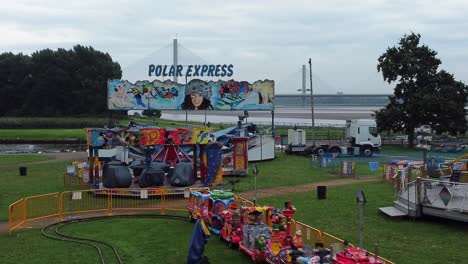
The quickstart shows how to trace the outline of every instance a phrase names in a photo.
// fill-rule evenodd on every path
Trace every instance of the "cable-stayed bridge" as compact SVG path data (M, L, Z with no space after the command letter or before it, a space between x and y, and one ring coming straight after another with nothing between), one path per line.
M162 47L142 58L124 67L123 68L123 78L132 82L140 80L147 80L155 77L149 77L148 72L150 64L166 65L172 65L176 64L180 65L207 64L212 64L183 45L179 41L175 40L173 42ZM310 105L310 69L298 64L297 69L281 78L275 79L275 91L277 105ZM370 105L385 105L388 101L387 94L376 95L366 94L355 95L343 94L339 89L317 74L312 71L312 85L314 97L314 103L321 104L338 104L359 105L366 102ZM213 77L196 77L207 80L213 80ZM173 79L172 77L162 77L161 75L160 80ZM178 83L183 83L187 80L183 79L179 78ZM217 78L218 79L230 79L233 77ZM288 91L286 93L278 91Z
M169 65L174 65L174 58L176 58L178 65L205 64L211 64L176 41L177 48L176 50L176 54L174 54L174 43L164 46L150 54L138 60L123 68L123 74L122 78L130 81L134 82L138 80L148 80L148 67L150 64ZM172 77L157 77L161 80L172 79ZM180 80L177 82L181 83L185 82L185 78L184 80ZM199 78L203 80L203 77Z
M322 122L339 123L348 118L370 118L374 110L378 109L388 102L387 95L373 95L363 94L357 95L341 94L338 89L312 71L312 76L316 121L316 125ZM287 94L275 94L275 123L310 123L310 104L311 100L310 87L310 71L306 66L305 77L303 66L299 65L291 73L275 81L276 90L291 91ZM167 45L123 68L123 78L133 82L140 80L149 80L148 69L149 64L166 65L174 65L175 60L177 65L212 64L179 43L175 42ZM237 115L243 113L232 111L191 111L190 120L218 122L237 122ZM249 120L257 122L271 122L271 116L269 112L250 112ZM176 120L186 120L186 114L179 111L163 111L163 117ZM178 80L179 84L187 81L183 77ZM158 77L161 81L172 77L163 78ZM304 86L306 93L301 92ZM177 48L173 49L175 43Z

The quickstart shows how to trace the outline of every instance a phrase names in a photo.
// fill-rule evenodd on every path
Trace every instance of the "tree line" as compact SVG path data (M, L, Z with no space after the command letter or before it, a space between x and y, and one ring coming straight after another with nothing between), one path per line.
M37 51L30 55L16 54L9 52L0 54L0 116L40 116L45 117L68 116L104 116L108 113L107 106L107 79L121 79L122 73L119 63L113 61L109 54L98 51L91 47L76 45L71 50L61 49L56 50L46 49Z
M29 55L6 53L0 54L0 116L54 117L59 116L107 116L107 79L121 79L122 73L120 65L112 60L110 55L82 45L76 45L70 50L60 49L56 50L44 49ZM465 105L467 104L468 88L463 82L455 80L453 75L444 70L438 70L442 62L437 56L437 52L420 43L421 35L412 33L401 37L398 46L390 47L378 58L377 71L381 72L386 82L395 84L394 93L389 99L390 103L375 115L378 126L381 131L403 132L409 136L410 145L413 141L415 128L421 125L430 125L437 133L448 132L453 135L466 133L467 123ZM160 114L159 111L143 113L151 116Z
M438 134L446 132L452 135L465 134L467 127L467 122L465 105L467 104L468 86L462 82L455 79L453 75L438 67L443 63L437 56L437 52L421 43L421 34L412 33L401 38L398 46L390 47L378 58L377 70L382 73L384 80L389 83L395 83L394 94L389 98L390 102L386 107L376 113L376 119L378 127L382 131L402 132L408 135L408 140L411 146L415 137L415 128L422 125L429 125Z

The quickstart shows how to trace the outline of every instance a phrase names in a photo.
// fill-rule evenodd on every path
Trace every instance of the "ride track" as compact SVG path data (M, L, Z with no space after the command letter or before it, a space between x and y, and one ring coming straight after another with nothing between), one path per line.
M67 235L63 234L60 229L65 226L82 222L93 221L115 218L161 218L166 219L179 220L189 222L188 218L183 216L169 215L149 215L144 214L140 215L126 215L104 216L86 218L78 219L72 219L50 224L42 228L41 233L48 238L64 242L69 242L81 244L94 248L97 252L99 256L101 263L104 264L106 263L105 259L105 255L103 253L102 246L112 249L113 254L119 264L123 264L124 263L114 246L107 242L100 240Z

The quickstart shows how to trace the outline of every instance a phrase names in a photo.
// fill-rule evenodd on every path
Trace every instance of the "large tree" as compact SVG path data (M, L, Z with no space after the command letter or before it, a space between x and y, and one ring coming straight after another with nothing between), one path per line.
M30 77L32 63L29 56L21 54L14 54L9 52L7 53L0 54L0 115L6 114L11 115L17 115L23 103L24 94L29 92L31 76Z
M119 64L113 61L110 55L84 46L78 45L69 50L61 49L55 50L46 49L35 52L30 56L19 54L6 53L0 54L0 116L67 116L90 115L105 115L107 111L107 79L121 79L121 69Z
M438 134L448 132L453 135L460 133L465 133L467 123L465 105L467 101L468 88L464 83L455 80L452 75L443 70L437 71L441 61L437 56L437 52L424 45L420 45L420 34L411 33L402 37L398 47L389 47L378 59L377 71L382 72L384 80L389 83L395 83L394 94L390 98L390 103L384 108L376 112L376 120L380 130L402 132L408 135L409 144L413 147L414 129L423 124L429 124Z

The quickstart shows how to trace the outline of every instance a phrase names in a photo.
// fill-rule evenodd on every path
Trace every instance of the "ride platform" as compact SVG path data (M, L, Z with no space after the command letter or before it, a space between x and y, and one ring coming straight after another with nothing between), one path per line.
M380 208L379 211L391 217L405 216L406 215L413 217L419 217L427 215L464 222L468 222L468 183L464 183L426 179L422 179L407 186L400 191L397 198L394 202L393 206Z

